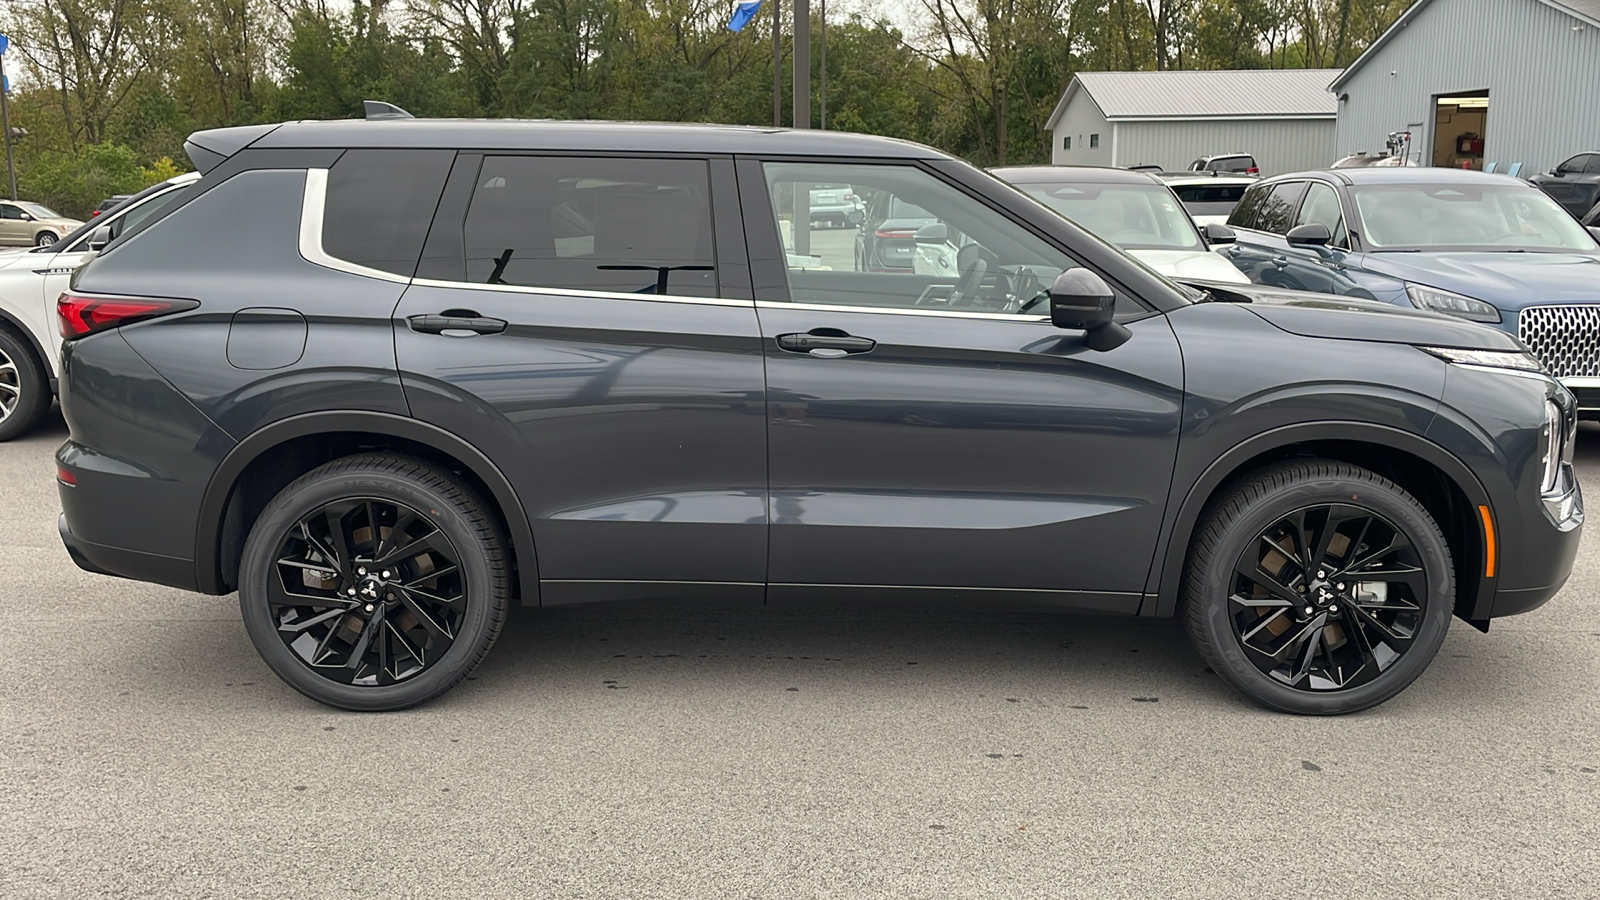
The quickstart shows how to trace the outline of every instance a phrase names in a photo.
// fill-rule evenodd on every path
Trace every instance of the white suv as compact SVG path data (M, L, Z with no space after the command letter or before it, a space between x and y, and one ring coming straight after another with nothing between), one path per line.
M166 206L182 189L200 179L198 173L187 173L146 189L47 246L0 253L0 441L10 440L31 430L46 413L55 394L59 347L54 315L55 299L67 288L74 271L91 257L90 238L111 239Z

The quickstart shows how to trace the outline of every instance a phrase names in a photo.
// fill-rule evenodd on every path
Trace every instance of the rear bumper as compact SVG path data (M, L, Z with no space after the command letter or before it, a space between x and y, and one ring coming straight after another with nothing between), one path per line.
M80 540L72 532L65 512L58 517L58 530L69 556L80 569L96 574L156 583L191 591L198 590L195 567L192 560L109 547Z

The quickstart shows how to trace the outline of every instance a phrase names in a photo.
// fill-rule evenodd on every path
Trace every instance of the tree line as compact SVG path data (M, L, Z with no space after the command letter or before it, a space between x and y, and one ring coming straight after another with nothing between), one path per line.
M772 124L771 2L745 31L726 30L733 0L12 0L0 18L12 46L6 56L12 125L27 132L15 142L22 194L80 216L109 194L131 191L188 167L181 144L196 129L293 119L354 117L364 99L385 99L421 116L594 118ZM1043 125L1074 71L1334 67L1349 63L1403 11L1409 0L904 0L898 19L918 24L899 28L877 10L836 0L827 27L827 128L889 135L931 144L982 165L1045 161L1050 153ZM784 40L782 124L791 124L788 97L791 47ZM812 64L814 84L821 72L814 21ZM821 96L813 89L812 126L819 124Z

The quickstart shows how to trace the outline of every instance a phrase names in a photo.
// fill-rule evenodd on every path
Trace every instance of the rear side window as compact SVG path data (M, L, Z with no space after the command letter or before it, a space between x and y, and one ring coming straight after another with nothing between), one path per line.
M1255 229L1276 234L1284 234L1289 230L1301 198L1306 189L1306 182L1284 182L1274 186L1270 194L1257 211Z
M1249 229L1257 229L1256 216L1258 211L1271 189L1271 185L1257 185L1249 188L1231 214L1228 221L1231 226Z
M469 282L624 293L717 297L708 166L700 160L532 157L486 157L480 171L465 223L466 276Z
M341 260L407 277L413 275L448 172L456 153L451 150L354 149L344 153L329 171L322 239L324 252Z

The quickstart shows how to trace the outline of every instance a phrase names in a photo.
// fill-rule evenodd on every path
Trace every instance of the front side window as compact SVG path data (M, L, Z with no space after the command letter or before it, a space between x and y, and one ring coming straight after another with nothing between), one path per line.
M1083 183L1057 184L1034 183L1017 185L1021 190L1104 240L1125 249L1204 250L1204 246L1192 222L1168 188L1155 184L1105 184Z
M486 157L465 221L466 278L469 282L624 293L717 297L708 165L701 160L528 157ZM846 178L816 179L819 185L851 183Z
M1311 182L1294 225L1320 224L1327 228L1331 238L1330 245L1341 247L1346 245L1346 237L1342 214L1337 193L1331 186L1318 182Z
M19 204L23 211L37 219L47 219L62 218L59 214L53 210L40 204L23 202Z
M1586 162L1587 156L1581 155L1570 158L1559 165L1557 171L1566 174L1577 174L1583 172Z
M0 205L0 218L7 220L22 220L24 216L22 208L7 204L5 205Z
M1600 174L1600 154L1591 154L1587 157L1587 161L1584 170L1585 174Z
M812 163L767 163L765 173L777 228L789 261L786 268L790 301L815 304L1018 314L1048 316L1048 289L1058 274L1080 264L1015 221L915 166ZM877 229L873 241L865 262L858 253L856 233L812 227L798 249L794 240L794 224L807 218L796 213L794 197L803 197L809 183L845 181L872 203L907 216L905 229ZM889 268L881 262L891 256L906 265Z
M1542 191L1527 185L1494 185L1428 183L1357 186L1352 193L1364 240L1374 248L1478 248L1486 250L1595 250L1595 240L1568 212Z

